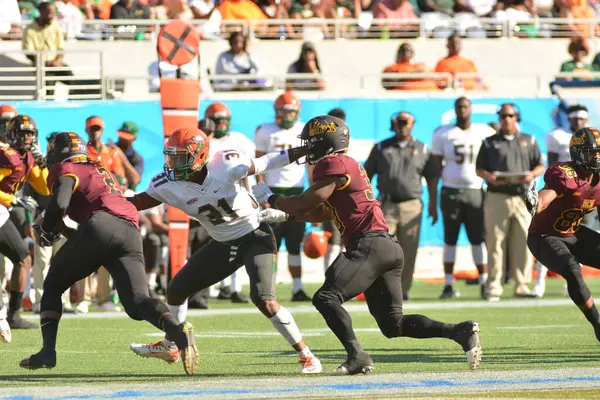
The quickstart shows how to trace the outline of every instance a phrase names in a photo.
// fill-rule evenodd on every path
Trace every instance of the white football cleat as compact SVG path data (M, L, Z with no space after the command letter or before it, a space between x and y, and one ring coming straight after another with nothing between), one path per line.
M10 343L11 341L11 330L9 325L6 319L0 319L0 340L5 343Z
M98 311L115 312L122 312L121 308L112 302L111 301L107 301L107 302L97 306L96 310Z
M537 297L541 298L544 296L546 287L545 282L545 280L541 280L536 282L533 289L533 292Z
M323 372L323 368L321 363L319 359L313 356L314 357L303 357L299 358L299 363L304 364L300 372L303 374L318 374Z
M157 341L159 342L148 344L131 344L130 347L131 351L140 356L146 358L155 358L160 359L169 363L176 363L180 358L180 351L174 343L169 341L166 345L164 340Z

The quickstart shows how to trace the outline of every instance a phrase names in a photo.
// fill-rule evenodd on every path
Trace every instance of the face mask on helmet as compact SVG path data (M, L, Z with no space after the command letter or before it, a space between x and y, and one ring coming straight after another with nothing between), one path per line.
M578 167L586 172L591 173L600 173L600 149L596 148L589 148L585 147L583 148L579 148L576 155L574 159L575 163Z
M229 133L230 129L230 117L218 117L216 116L212 119L216 126L216 128L214 131L214 138L221 138L225 136Z
M182 149L174 147L166 147L164 151L165 159L164 170L169 180L174 181L181 181L186 179L202 168L206 163L206 161L201 165L195 163L196 156L201 152L203 144L199 143L195 151L188 145L186 149Z
M289 129L294 126L298 119L298 111L299 111L296 107L290 106L285 106L276 110L276 121L279 126L285 129Z

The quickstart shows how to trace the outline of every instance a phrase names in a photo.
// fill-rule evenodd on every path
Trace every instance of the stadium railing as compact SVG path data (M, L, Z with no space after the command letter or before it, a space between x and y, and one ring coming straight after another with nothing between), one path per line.
M599 36L600 19L575 19L541 18L536 17L526 21L519 21L500 19L480 18L468 13L459 13L453 18L436 13L423 13L419 19L310 19L306 20L286 19L251 20L224 20L216 23L209 20L193 20L188 22L195 26L205 40L227 38L232 31L242 31L251 38L267 40L297 39L301 40L354 39L445 38L452 32L457 31L466 38L565 38L577 32L587 37ZM71 39L86 40L153 40L161 29L170 20L92 20L79 23L75 27L59 21ZM2 36L4 40L18 40L30 21L22 21L9 33Z
M39 51L35 52L11 51L3 51L3 54L11 55L11 65L0 67L0 100L76 100L105 99L106 95L104 91L103 78L103 53L99 51L79 51L75 50L66 52L56 51ZM49 54L55 54L82 55L85 61L61 66L45 66L45 60ZM31 62L26 56L35 56L35 62Z

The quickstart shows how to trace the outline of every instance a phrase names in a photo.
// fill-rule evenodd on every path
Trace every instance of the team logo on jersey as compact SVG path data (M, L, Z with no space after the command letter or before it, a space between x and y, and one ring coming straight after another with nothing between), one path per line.
M315 121L310 124L309 129L309 136L314 136L319 134L328 133L332 133L336 132L337 128L337 125L332 121L328 124L324 124L319 121Z
M198 200L198 198L196 197L194 198L193 198L187 201L186 203L187 205L191 205L197 202Z
M585 210L589 210L594 208L595 204L595 200L593 199L587 199L583 201L582 208Z

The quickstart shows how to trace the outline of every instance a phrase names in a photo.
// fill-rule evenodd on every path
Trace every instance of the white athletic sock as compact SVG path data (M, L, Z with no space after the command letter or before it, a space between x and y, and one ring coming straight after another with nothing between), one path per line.
M549 269L538 261L536 261L535 268L536 266L537 278L537 282L542 282L546 277L548 270Z
M303 289L302 278L293 278L293 292L294 294Z
M241 292L242 288L241 282L237 279L237 274L236 276L237 271L231 274L231 291L234 292Z
M293 317L289 311L285 307L281 306L277 314L269 319L272 323L278 332L287 340L290 345L294 345L298 343L302 340L302 336L297 326Z
M157 283L156 280L157 276L156 272L148 272L146 273L147 277L147 283L149 288L154 289L157 287Z
M181 323L185 322L187 315L188 305L188 301L186 300L183 304L178 306L167 304L167 306L173 315L177 319L179 323Z
M453 274L445 274L445 285L447 286L451 286L453 284L454 278Z
M308 346L305 347L305 348L297 352L297 353L300 358L305 357L314 357L314 356Z
M480 285L482 285L486 284L488 277L488 273L481 273L478 278L478 281Z

